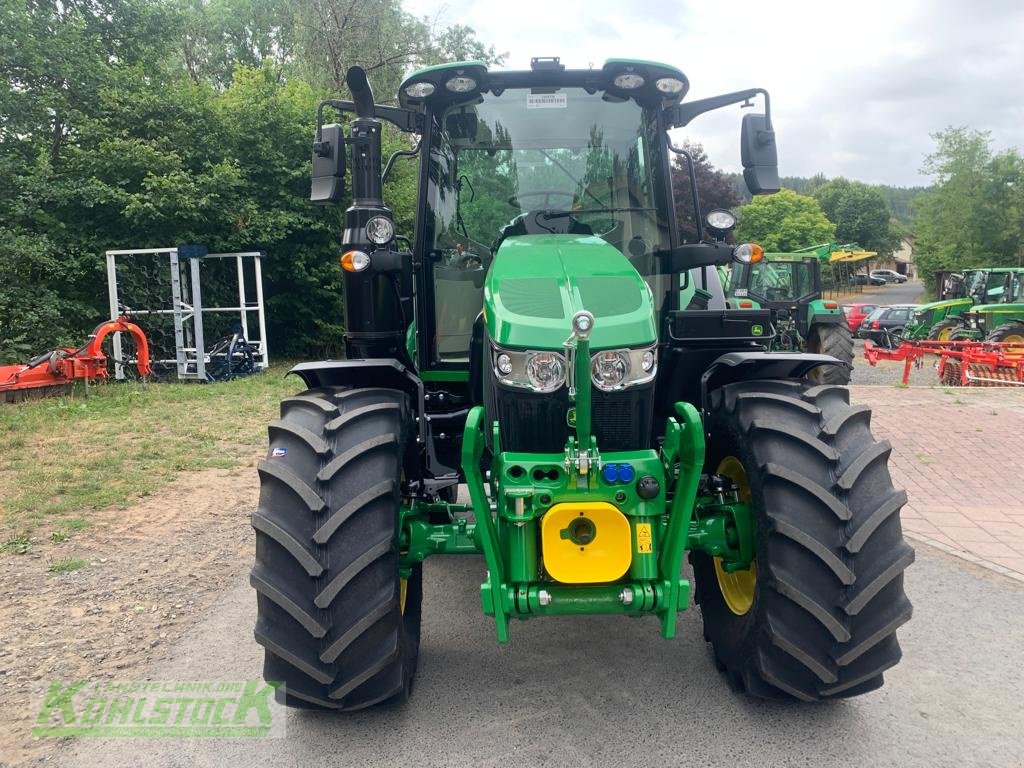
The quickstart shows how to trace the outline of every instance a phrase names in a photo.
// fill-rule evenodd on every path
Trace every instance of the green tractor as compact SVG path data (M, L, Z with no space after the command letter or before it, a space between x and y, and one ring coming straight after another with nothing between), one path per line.
M1020 335L1024 321L1024 268L981 268L958 273L952 272L939 273L937 279L937 301L922 305L915 310L913 322L906 326L902 335L906 340L927 339L940 341L989 338L994 341L1014 340L1002 337Z
M435 555L482 555L481 606L504 644L514 621L585 615L651 617L664 639L676 635L678 613L697 601L714 660L733 687L759 697L813 701L852 696L878 688L901 654L895 631L912 615L902 576L915 555L902 536L899 513L907 495L893 488L887 465L890 445L871 436L867 409L849 404L847 390L811 380L816 368L843 364L826 355L769 352L770 311L727 309L716 266L754 258L757 247L725 244L725 231L706 228L697 212L695 241L680 242L673 196L697 190L673 189L668 154L675 151L667 132L713 109L763 99L765 112L742 117L741 144L745 180L754 194L778 191L776 148L767 91L751 89L683 103L689 82L676 67L614 58L599 68L567 69L555 58L537 58L526 71L495 71L476 61L418 70L400 86L398 107L377 105L361 68L347 72L353 101L329 101L320 108L356 112L347 130L319 119L313 151L313 201L327 205L343 200L347 170L352 190L342 241L347 360L302 363L293 369L309 389L283 401L262 461L252 584L258 596L255 639L265 650L264 675L285 705L350 711L409 696L417 662L424 597L422 562ZM417 136L419 179L415 233L398 234L382 193L381 120ZM623 660L622 678L637 660Z
M848 365L842 366L822 366L811 374L812 380L825 384L849 384L854 357L852 334L838 302L822 299L821 259L828 260L830 251L826 245L791 253L767 253L761 261L750 264L734 264L731 269L727 294L731 305L742 308L766 308L772 312L774 331L771 349L782 351L804 351L832 356Z

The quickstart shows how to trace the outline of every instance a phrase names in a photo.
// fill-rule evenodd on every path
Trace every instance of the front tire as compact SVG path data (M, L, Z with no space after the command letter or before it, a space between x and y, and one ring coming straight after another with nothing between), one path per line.
M852 333L844 322L826 325L819 324L812 326L807 343L808 352L833 356L848 366L825 365L812 370L808 378L818 384L848 384L850 381L854 356Z
M269 426L270 450L259 466L261 488L259 504L251 519L256 533L256 557L250 580L257 593L258 617L254 633L257 642L265 648L264 678L285 683L275 694L281 703L302 708L354 710L409 696L418 653L422 588L419 566L404 585L399 573L398 516L403 455L412 424L405 393L387 389L346 389L326 387L307 391L281 402L281 418Z
M928 336L928 340L943 341L950 341L954 332L961 327L962 323L958 318L947 318L933 325L930 330Z
M1024 343L1024 323L1016 322L1012 322L999 325L987 336L986 341L1001 342Z
M736 476L737 463L748 485L756 523L754 579L732 585L720 578L713 558L697 551L691 554L704 629L718 665L734 688L762 698L812 701L857 695L881 687L884 673L902 657L895 630L911 617L911 605L903 590L903 570L914 560L914 551L903 539L898 513L907 495L894 489L887 468L890 444L873 440L869 428L870 412L862 406L849 406L846 388L780 380L764 380L731 384L712 393L706 470Z

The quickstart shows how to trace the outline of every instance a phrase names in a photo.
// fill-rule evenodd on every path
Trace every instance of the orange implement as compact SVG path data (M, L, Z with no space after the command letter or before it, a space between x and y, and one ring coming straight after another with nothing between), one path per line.
M0 367L0 401L16 401L35 394L44 394L46 389L63 389L76 380L92 381L107 377L106 358L102 351L102 341L111 333L122 332L131 334L135 342L137 354L136 366L140 376L148 376L150 372L148 340L141 328L123 317L102 323L96 327L85 345L79 348L63 348L39 355L28 363Z

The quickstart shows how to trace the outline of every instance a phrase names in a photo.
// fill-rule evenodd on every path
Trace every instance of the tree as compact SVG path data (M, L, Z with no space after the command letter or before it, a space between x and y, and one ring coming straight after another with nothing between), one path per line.
M730 176L717 169L711 164L705 151L700 144L687 141L682 147L692 156L699 203L703 215L716 208L733 209L741 202ZM681 236L684 240L693 241L696 237L697 229L694 216L693 199L691 192L689 167L681 155L674 155L671 168L672 182L675 195L675 210Z
M868 250L875 251L884 256L889 256L899 245L899 237L891 222L891 214L880 191L866 184L840 177L827 182L815 188L812 194L829 220L835 223L837 240L843 243L853 242Z
M835 225L829 221L814 198L800 195L790 190L784 189L774 195L755 197L751 203L740 208L738 212L739 222L736 232L736 240L758 242L769 252L788 252L832 241L835 237Z
M393 100L407 68L447 58L501 59L466 26L438 27L405 14L397 0L17 0L0 0L0 358L20 359L53 346L76 344L107 313L103 251L114 247L164 247L185 242L204 243L213 250L267 250L264 268L270 344L277 354L316 355L336 353L341 343L343 310L338 253L344 207L323 209L309 204L309 157L317 101L341 93L344 71L353 62L369 67L381 100ZM402 160L397 163L385 188L400 231L411 235L418 164ZM383 138L385 152L411 146L407 136L387 129ZM332 38L336 17L346 28ZM331 24L316 28L321 12Z
M959 127L933 134L937 149L926 158L922 171L935 177L936 185L917 200L915 255L921 274L928 276L939 270L956 270L985 266L1021 266L1024 256L1024 160L1015 148L993 155L988 133Z

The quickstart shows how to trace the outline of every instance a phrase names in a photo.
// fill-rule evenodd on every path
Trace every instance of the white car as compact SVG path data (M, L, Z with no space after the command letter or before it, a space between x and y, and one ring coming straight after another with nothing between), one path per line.
M887 282L892 282L903 283L907 281L907 276L888 269L879 269L870 271L871 277L882 279Z

